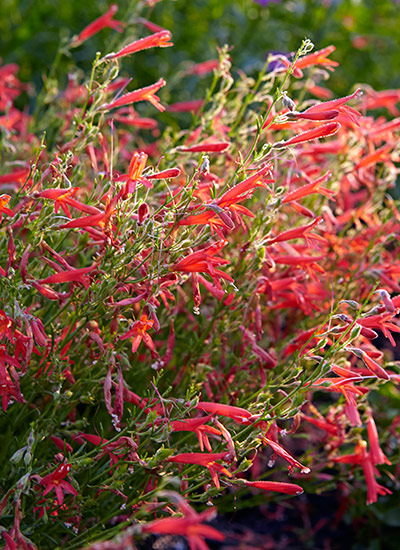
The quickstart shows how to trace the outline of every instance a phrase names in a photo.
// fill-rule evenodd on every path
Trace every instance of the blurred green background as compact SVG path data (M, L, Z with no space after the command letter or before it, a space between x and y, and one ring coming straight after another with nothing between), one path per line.
M143 15L158 24L172 31L175 48L150 50L124 65L140 85L147 85L162 76L168 80L189 61L199 62L216 57L216 47L226 43L233 46L231 54L234 68L251 73L261 67L268 51L290 52L297 49L304 37L310 38L318 49L334 43L338 50L330 57L341 62L328 86L338 95L344 95L355 83L366 82L378 90L400 87L400 3L394 0L283 0L279 2L258 2L251 0L161 0L152 7L145 7ZM54 60L61 40L79 33L87 24L107 10L110 3L103 0L84 2L76 0L1 0L0 5L0 54L4 62L17 62L20 66L20 78L24 81L32 81L37 89L41 88L43 76ZM118 32L105 29L71 53L74 59L62 58L58 73L66 75L72 61L76 61L83 69L87 69L97 50L104 50L105 42L111 51L121 38ZM116 18L128 24L124 38L132 40L149 32L140 24L134 22L135 12L144 2L120 0ZM175 101L192 96L199 79L188 80L187 87Z

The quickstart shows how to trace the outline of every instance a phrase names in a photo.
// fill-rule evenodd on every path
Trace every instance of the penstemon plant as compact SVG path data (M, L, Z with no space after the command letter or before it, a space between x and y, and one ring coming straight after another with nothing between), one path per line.
M219 59L190 68L191 74L214 74L205 98L165 106L162 97L165 79L135 89L123 72L124 58L150 48L173 46L171 32L143 19L151 34L135 40L122 34L114 52L98 53L87 81L77 69L63 90L57 84L57 63L38 98L33 116L14 105L23 88L13 64L0 67L0 103L2 125L0 297L1 490L0 509L5 549L130 549L149 535L185 535L191 550L207 549L206 539L223 541L223 534L205 522L215 516L222 495L263 494L272 499L278 492L289 497L334 486L344 492L361 485L368 505L396 490L394 440L398 440L399 412L391 411L381 432L374 418L374 395L397 388L400 376L394 356L374 345L379 334L395 347L400 305L398 232L400 215L392 192L398 175L400 118L373 117L374 109L394 108L400 97L364 88L337 100L318 82L337 66L333 46L317 51L307 38L293 56L271 55L257 79L232 76L228 46L219 50ZM60 55L69 54L105 27L123 31L115 5L62 47ZM184 111L192 112L191 126L185 125Z

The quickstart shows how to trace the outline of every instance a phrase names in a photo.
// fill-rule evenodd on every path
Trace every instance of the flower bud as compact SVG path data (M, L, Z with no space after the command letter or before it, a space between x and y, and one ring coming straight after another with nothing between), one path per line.
M291 111L294 111L296 106L293 100L288 96L286 91L283 91L282 93L282 97L281 97L283 105Z
M147 204L148 203L141 203L138 209L138 222L140 225L144 223L149 216L150 212L149 207Z

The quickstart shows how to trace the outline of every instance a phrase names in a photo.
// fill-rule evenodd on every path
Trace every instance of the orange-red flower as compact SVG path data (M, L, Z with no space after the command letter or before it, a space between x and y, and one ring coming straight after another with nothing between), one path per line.
M282 493L290 495L299 495L304 492L301 486L291 483L282 482L266 481L251 481L243 480L246 486L260 489L265 491L269 491Z
M162 112L166 109L160 102L158 97L155 95L158 90L166 84L165 80L161 78L155 83L149 86L141 88L132 92L128 93L109 103L101 107L103 110L107 110L141 101L149 101L153 105L160 111Z
M179 505L185 517L174 517L158 519L142 526L141 529L142 533L146 533L180 535L186 536L189 543L190 550L208 550L208 546L204 540L204 538L221 541L226 537L214 528L203 524L203 521L211 519L215 516L215 509L211 508L207 509L200 513L198 513L194 510L180 497L179 501Z
M356 356L362 359L364 363L367 367L373 374L379 378L386 380L390 380L390 375L375 361L363 350L359 348L347 348L348 350L353 352Z
M143 183L146 187L151 188L153 184L145 178L141 177L142 173L145 168L148 156L145 152L134 152L131 159L128 170L128 174L117 177L117 181L126 181L126 183L122 195L123 198L127 198L127 195L135 192L136 186L138 182Z
M220 485L217 472L232 478L232 474L223 466L215 461L229 458L229 454L225 451L220 453L184 453L173 456L166 459L169 462L188 464L198 464L207 467L210 472L211 476L216 487L219 489Z
M208 413L217 415L224 416L231 418L237 422L241 424L249 424L253 421L253 416L250 412L245 409L238 407L230 405L218 403L200 401L196 406L196 408Z
M374 465L371 457L371 453L367 453L367 442L363 440L358 442L356 446L355 453L336 457L332 457L329 459L336 463L357 464L362 466L367 486L367 505L371 504L377 501L378 495L391 494L391 491L377 482L375 477L378 473Z
M282 200L282 204L292 202L311 194L318 193L330 198L336 193L324 187L321 187L321 184L328 179L329 179L333 172L328 171L314 181L307 184L293 191L287 193L283 196Z
M180 421L172 421L170 425L173 431L188 431L193 432L197 435L199 443L200 449L202 452L205 446L210 453L212 450L208 437L208 434L217 435L221 435L220 430L211 426L207 426L206 422L210 420L213 416L204 416L206 417L188 419Z
M118 32L122 32L122 25L120 21L113 19L113 15L114 16L118 9L118 4L112 4L107 12L95 20L84 28L78 36L73 42L73 45L76 46L82 43L101 30L107 27L111 28L118 31Z
M213 257L228 243L223 238L222 240L206 248L191 254L169 267L169 271L176 271L192 273L192 282L195 307L194 311L198 314L198 307L201 302L201 297L199 287L198 273L206 273L211 276L217 288L221 289L219 277L233 283L232 277L221 270L216 268L217 265L225 265L231 262L222 258Z
M68 206L73 207L81 211L94 215L101 213L101 211L97 208L80 202L73 198L73 197L80 188L78 187L73 187L69 188L50 188L34 194L34 198L43 198L56 201L54 206L56 214L60 208L60 206L67 217L71 218L71 215Z
M30 172L30 168L21 168L23 169L18 169L13 171L13 172L1 175L0 176L0 185L2 184L13 183L21 183L26 180Z
M301 473L310 473L311 469L303 465L296 459L291 455L280 445L276 442L269 438L262 435L261 439L263 443L271 447L275 454L280 456L290 463L289 471L296 467L300 468Z
M289 139L285 141L281 141L274 144L274 147L285 147L297 144L302 143L315 139L323 137L328 137L338 132L341 126L341 124L337 122L332 122L304 132L300 134L296 135Z
M377 428L373 417L371 411L368 411L367 431L370 448L370 453L371 460L374 466L378 464L386 464L391 465L391 461L386 457L381 448L379 442L379 438Z
M304 111L300 112L294 111L286 113L286 116L291 120L303 119L310 120L329 120L336 119L340 122L347 122L349 121L357 125L360 125L356 118L361 116L361 113L345 104L352 99L360 96L362 90L358 89L353 94L341 98L335 99L317 104L310 107Z
M6 194L2 194L1 196L0 194L0 221L1 221L3 213L7 215L12 217L14 216L14 212L7 206L11 198L11 196Z
M151 35L135 41L115 53L113 52L107 55L106 55L104 59L113 59L118 58L132 54L142 50L154 47L166 47L173 46L173 43L168 41L171 39L171 32L167 30L163 30Z
M203 249L190 254L178 262L169 267L169 271L187 272L191 273L196 272L201 272L208 273L218 285L218 277L233 282L232 277L213 266L230 264L230 261L223 258L214 257L222 248L229 243L225 239L218 242Z
M13 343L13 337L11 328L13 324L11 319L7 316L3 310L0 310L0 337L1 339L4 335L5 336Z
M190 67L186 70L186 74L191 75L195 75L202 76L218 68L219 64L219 60L217 59L212 59L196 64L195 64Z
M228 149L231 143L227 142L206 142L188 147L179 147L179 152L203 152L207 153L214 152L222 152Z
M110 200L108 196L104 211L96 210L97 212L91 215L74 219L73 219L65 224L59 226L59 229L70 228L80 228L88 230L96 226L100 227L104 235L109 235L113 227L111 220L115 211L115 205L119 198L118 194ZM72 199L68 199L68 204L70 204Z
M324 237L316 234L310 234L311 229L317 225L321 221L322 217L317 217L314 221L307 225L288 230L281 233L275 237L267 240L265 244L270 245L277 242L287 241L292 239L303 238L306 240L307 246L311 247L311 241L315 240L326 245L327 241Z
M42 284L55 283L74 282L83 284L88 289L90 282L89 276L86 276L98 266L94 264L86 268L73 269L65 271L61 271L44 279L38 280L38 283Z
M244 206L236 204L250 197L254 191L256 187L267 187L269 183L275 182L272 178L265 179L265 176L270 173L272 166L269 162L263 167L247 178L226 191L218 198L214 201L204 205L205 209L197 214L191 214L179 221L178 225L210 224L211 228L220 226L232 229L235 225L233 218L239 223L241 220L240 215L255 216L252 212Z
M301 78L303 75L302 69L312 66L318 65L322 65L330 70L335 70L332 68L339 66L339 63L327 58L336 48L335 46L331 45L327 47L300 58L296 61L295 66L294 73L293 73L296 78Z
M133 336L132 345L132 353L136 352L142 340L149 349L154 352L155 350L154 344L150 336L147 332L149 329L153 327L154 321L148 318L144 313L138 321L134 322L130 330L119 338L122 340L124 340Z
M171 104L166 108L170 112L192 112L196 113L203 105L204 104L204 100L200 99L201 100L193 100L184 102L180 102L172 104Z
M39 483L44 486L43 496L47 495L50 491L55 490L57 500L60 506L62 506L64 498L64 492L72 494L75 496L79 495L74 488L69 482L65 481L65 477L67 476L71 469L71 464L62 464L57 467L55 471L42 478Z

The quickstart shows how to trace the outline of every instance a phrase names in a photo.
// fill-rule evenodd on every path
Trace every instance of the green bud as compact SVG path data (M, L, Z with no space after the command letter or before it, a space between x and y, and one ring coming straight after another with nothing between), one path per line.
M23 447L15 452L9 460L13 463L16 464L21 461L24 454L26 450L26 446Z

